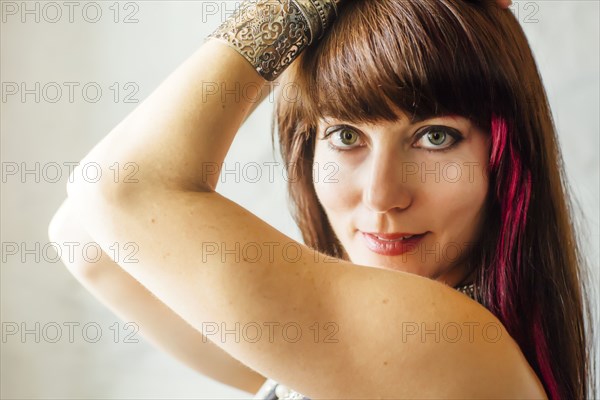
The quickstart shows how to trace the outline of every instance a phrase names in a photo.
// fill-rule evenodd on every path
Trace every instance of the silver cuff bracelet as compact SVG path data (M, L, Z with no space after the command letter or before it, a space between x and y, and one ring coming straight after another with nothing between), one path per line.
M239 8L212 33L206 37L205 41L211 38L219 40L233 48L244 57L263 78L269 81L275 80L297 57L304 49L323 36L338 15L338 8L341 0L245 0L240 4Z

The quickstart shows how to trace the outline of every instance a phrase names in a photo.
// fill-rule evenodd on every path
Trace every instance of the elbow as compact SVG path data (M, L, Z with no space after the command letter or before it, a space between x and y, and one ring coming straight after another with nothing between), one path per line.
M69 272L79 280L89 281L92 277L97 275L98 264L87 258L82 249L87 247L93 241L87 234L79 223L72 207L71 201L68 197L61 205L50 220L47 229L47 235L50 242L55 246L62 262Z
M51 219L48 225L47 230L47 237L51 243L59 243L60 238L64 236L66 219L65 217L67 202L69 200L65 200L54 214Z
M70 203L76 208L88 206L91 204L87 201L91 198L97 197L99 192L105 184L101 181L104 179L100 171L100 179L91 179L83 172L80 164L75 168L73 170L70 175L66 186L67 196Z
M51 219L48 225L47 232L48 239L55 247L57 252L59 252L60 259L64 266L71 272L78 270L74 268L75 261L66 247L70 245L72 241L67 234L67 229L65 217L65 202L56 212Z
M90 213L100 214L105 213L116 207L121 207L131 202L132 195L139 191L139 184L134 184L115 179L112 170L97 170L92 178L79 164L72 172L66 186L67 195L72 208L77 210L80 216L84 217Z
M70 269L75 261L69 255L68 249L64 246L70 245L73 240L69 237L68 220L67 200L66 199L53 216L50 221L47 228L47 235L49 240L56 248L59 253L61 260L66 267Z

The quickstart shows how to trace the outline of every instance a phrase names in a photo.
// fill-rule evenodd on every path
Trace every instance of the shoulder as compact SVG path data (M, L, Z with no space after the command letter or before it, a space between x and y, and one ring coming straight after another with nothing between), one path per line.
M440 366L429 370L430 378L437 376L443 377L434 387L431 397L484 398L512 398L547 399L543 385L525 357L518 344L510 335L500 320L478 303L465 297L465 314L454 323L450 322L440 326L440 335L442 344L438 350ZM454 343L460 343L457 347Z
M341 295L338 316L347 326L360 327L343 333L344 327L340 325L340 336L347 343L357 343L347 350L352 353L351 360L363 360L356 364L365 368L365 374L380 385L356 394L361 396L455 398L487 398L494 397L545 398L542 386L516 343L499 319L484 307L467 296L446 285L414 274L400 273L401 279L394 279L396 272L367 274L373 268L365 268L365 279L361 282L352 282L356 277L338 280L339 284L349 290L353 287L357 296Z

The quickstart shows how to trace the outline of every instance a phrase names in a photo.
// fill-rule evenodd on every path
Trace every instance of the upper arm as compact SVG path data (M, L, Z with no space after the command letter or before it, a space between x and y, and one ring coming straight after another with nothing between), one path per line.
M92 260L82 257L81 252L76 251L69 253L66 243L77 243L76 250L94 241L83 228L72 208L71 200L67 199L62 204L53 217L48 228L48 237L61 248L62 259L69 270L99 301L127 323L134 323L140 334L148 341L196 371L219 382L253 394L261 387L266 378L241 363L208 340L204 336L176 314L118 265L103 251L97 259Z
M496 322L495 318L481 306L442 284L416 275L362 266L327 257L289 238L243 208L215 192L129 191L105 193L74 187L69 192L75 199L80 213L102 247L131 242L137 243L139 264L120 264L124 268L217 345L253 369L310 397L347 398L421 396L425 394L464 397L466 387L481 396L508 393L495 386L515 380L509 367L518 358L513 342L501 325L498 341L489 341L476 329L472 342L464 327ZM437 341L430 335L423 338L407 334L409 328L432 329L438 323L440 329L463 326L462 339L453 343L447 340Z

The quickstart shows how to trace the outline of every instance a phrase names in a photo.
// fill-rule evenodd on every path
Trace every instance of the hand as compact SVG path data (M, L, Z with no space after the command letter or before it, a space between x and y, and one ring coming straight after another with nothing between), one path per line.
M497 2L501 7L501 8L505 9L509 8L510 5L512 5L512 0L496 0Z

